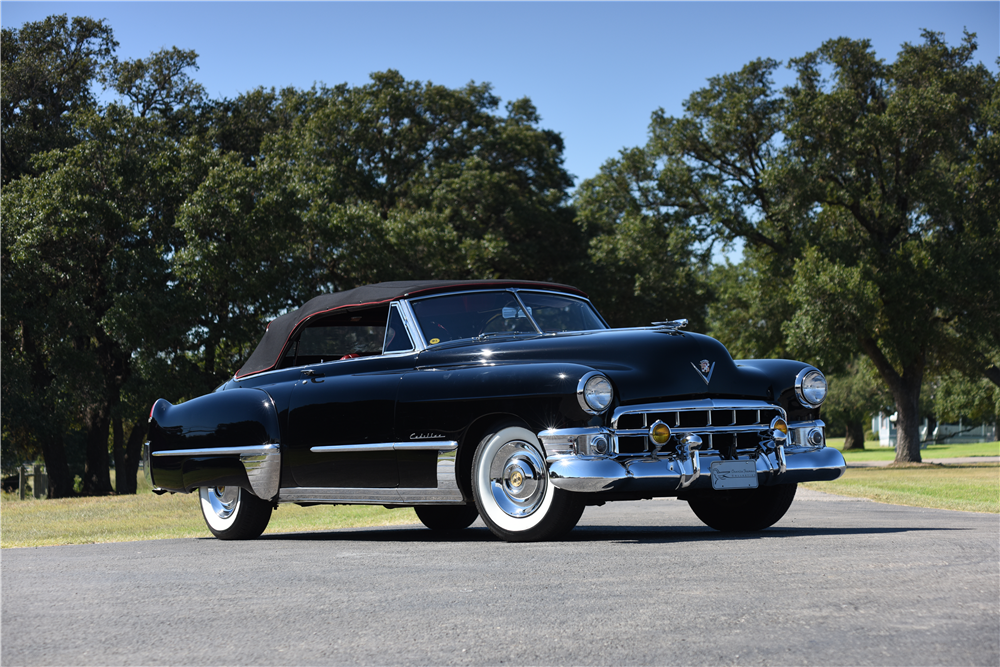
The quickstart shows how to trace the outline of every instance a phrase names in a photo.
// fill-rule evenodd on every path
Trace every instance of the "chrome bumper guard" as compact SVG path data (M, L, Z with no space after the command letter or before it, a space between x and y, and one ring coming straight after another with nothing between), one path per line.
M661 449L631 456L597 453L616 436L612 428L586 428L545 430L537 434L546 451L549 479L554 486L568 491L590 493L609 492L668 493L685 489L712 489L711 476L701 472L710 470L713 462L726 460L716 450L700 451L692 441L682 442L675 438ZM738 460L755 460L758 486L832 480L840 477L846 469L845 459L838 450L825 446L822 421L789 424L790 441L788 445L765 439L755 450L738 450Z

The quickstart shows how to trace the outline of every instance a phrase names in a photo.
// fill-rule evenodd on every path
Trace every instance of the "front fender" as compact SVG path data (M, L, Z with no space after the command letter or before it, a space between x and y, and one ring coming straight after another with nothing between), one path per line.
M581 409L576 398L576 390L581 377L595 369L585 365L569 363L484 364L425 368L405 374L400 382L396 415L397 438L404 441L431 437L461 441L467 428L482 418L516 417L531 429L540 430L586 424L593 418Z
M270 499L277 495L280 479L280 447L281 437L276 407L269 394L261 389L232 389L196 398L175 406L163 399L158 400L151 411L147 459L154 487L164 490L186 492L198 487L238 485L265 499Z

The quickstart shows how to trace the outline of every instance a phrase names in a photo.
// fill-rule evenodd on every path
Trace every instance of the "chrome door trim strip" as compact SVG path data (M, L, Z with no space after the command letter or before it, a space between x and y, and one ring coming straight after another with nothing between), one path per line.
M458 447L458 441L412 441L410 442L399 442L393 443L394 449L399 450L434 450L442 452L455 451Z
M458 441L445 441L430 440L426 441L381 443L337 445L316 446L309 448L312 453L329 453L394 451L431 451L448 452L456 450L458 446Z
M310 448L310 452L317 453L369 452L393 451L393 443L374 443L372 444L329 445L325 446L315 446Z

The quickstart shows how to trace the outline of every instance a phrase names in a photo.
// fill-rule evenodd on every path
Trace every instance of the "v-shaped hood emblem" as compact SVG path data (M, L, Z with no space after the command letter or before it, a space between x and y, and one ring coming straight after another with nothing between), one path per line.
M696 370L707 385L709 384L716 364L707 360L702 360L697 364L691 362L692 367Z

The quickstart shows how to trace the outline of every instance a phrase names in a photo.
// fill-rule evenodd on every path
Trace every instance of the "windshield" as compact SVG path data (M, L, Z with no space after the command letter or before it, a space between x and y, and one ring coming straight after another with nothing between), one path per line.
M412 301L411 305L425 339L432 346L446 341L490 335L528 333L527 334L590 330L607 328L588 302L567 296L540 292L519 291L517 295L510 291L483 291L432 297Z

